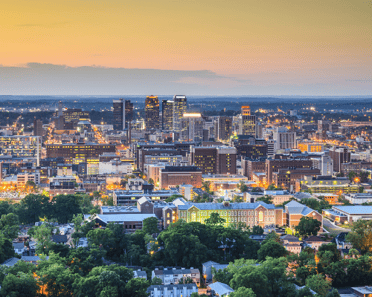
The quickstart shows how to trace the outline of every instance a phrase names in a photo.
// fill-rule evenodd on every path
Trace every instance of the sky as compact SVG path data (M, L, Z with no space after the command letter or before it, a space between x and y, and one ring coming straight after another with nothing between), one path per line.
M150 94L225 95L372 95L372 1L366 0L142 0L0 0L0 94L41 95L125 95Z

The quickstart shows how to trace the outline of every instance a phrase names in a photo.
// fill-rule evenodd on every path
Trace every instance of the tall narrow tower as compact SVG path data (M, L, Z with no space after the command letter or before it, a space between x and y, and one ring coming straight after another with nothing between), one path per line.
M174 103L173 114L173 131L176 132L181 132L182 128L181 122L182 120L183 114L186 113L187 105L187 100L186 96L182 95L175 95L173 98Z
M148 130L159 129L159 100L157 96L156 96L150 95L152 96L147 96L145 102L145 121L146 129Z

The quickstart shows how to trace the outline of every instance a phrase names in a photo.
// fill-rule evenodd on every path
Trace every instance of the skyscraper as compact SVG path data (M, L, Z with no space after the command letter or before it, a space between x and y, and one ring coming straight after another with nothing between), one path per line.
M162 100L162 130L172 131L173 129L173 117L174 101L170 100Z
M220 140L228 140L232 133L232 117L224 116L220 116L215 123L216 123L215 128L215 134L217 139Z
M175 95L173 98L174 103L173 114L173 131L176 132L181 132L182 128L181 124L182 118L184 113L186 113L187 105L187 100L186 96L182 95Z
M152 96L147 96L145 102L145 122L146 128L147 130L156 129L154 130L159 129L159 100L157 96L150 95Z
M113 103L114 130L123 130L128 127L128 122L131 122L133 119L133 102L132 104L130 100L119 99L115 99L114 98Z
M33 135L36 136L43 136L43 132L42 121L40 119L36 119L35 121L34 119L34 128Z
M241 120L239 130L239 134L244 135L249 135L256 136L256 116L251 114L250 106L242 106L241 109Z
M203 139L203 132L204 120L201 115L200 113L184 113L181 122L181 127L182 127L180 135L180 139L183 141L190 141L201 142Z

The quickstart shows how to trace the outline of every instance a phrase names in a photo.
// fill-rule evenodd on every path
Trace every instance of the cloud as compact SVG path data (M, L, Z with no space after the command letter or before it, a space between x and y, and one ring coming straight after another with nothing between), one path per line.
M170 95L181 93L188 95L291 95L327 95L331 96L356 95L372 95L372 85L369 80L361 80L366 83L361 84L359 80L345 82L345 78L338 81L309 81L305 83L297 83L293 81L279 82L277 76L270 73L243 77L224 76L208 70L197 70L193 71L175 70L147 69L111 68L94 66L71 67L64 65L29 63L21 67L0 66L0 95L143 95L147 94Z

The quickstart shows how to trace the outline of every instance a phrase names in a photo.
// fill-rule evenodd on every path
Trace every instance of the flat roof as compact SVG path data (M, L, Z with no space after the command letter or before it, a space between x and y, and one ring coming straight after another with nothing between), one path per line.
M339 211L353 215L359 215L357 214L364 215L372 215L372 206L362 205L355 205L351 206L333 206L332 209L338 211Z

